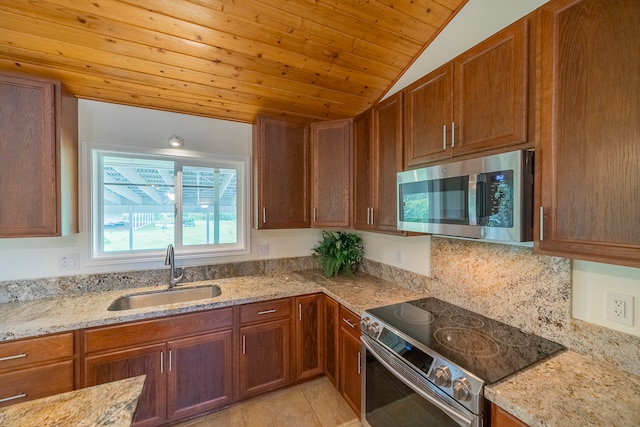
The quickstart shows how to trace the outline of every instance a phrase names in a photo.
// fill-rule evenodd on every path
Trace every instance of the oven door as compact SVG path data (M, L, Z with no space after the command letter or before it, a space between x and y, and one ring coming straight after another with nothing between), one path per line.
M362 402L362 422L363 426L378 427L390 426L407 427L421 426L434 427L481 427L483 423L482 416L473 414L450 397L439 390L426 379L410 368L402 361L380 345L363 334L362 339L363 348L362 353L364 368Z

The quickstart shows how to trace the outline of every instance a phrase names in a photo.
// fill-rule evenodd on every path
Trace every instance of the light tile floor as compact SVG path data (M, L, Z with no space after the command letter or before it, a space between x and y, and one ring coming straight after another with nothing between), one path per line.
M337 427L360 427L360 423L356 415L346 403L332 384L325 376L308 382L285 389L273 392L266 395L205 416L180 423L174 427Z

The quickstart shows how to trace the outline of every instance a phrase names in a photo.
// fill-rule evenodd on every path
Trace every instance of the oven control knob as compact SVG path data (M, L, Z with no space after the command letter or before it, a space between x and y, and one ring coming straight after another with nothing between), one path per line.
M463 377L454 380L453 385L453 393L455 399L463 401L467 401L471 399L471 385L467 379Z
M372 335L376 336L379 334L380 330L380 325L376 322L375 322L371 324L370 329Z
M436 368L434 373L434 377L436 385L443 387L449 387L451 384L451 372L449 368L443 365Z
M369 317L363 317L365 318L361 319L361 329L368 332L370 325L371 322Z

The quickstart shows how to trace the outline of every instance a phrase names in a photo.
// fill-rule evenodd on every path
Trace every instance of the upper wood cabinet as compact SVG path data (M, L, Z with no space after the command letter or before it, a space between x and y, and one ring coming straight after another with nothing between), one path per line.
M456 58L417 81L403 90L405 101L405 154L404 165L406 169L448 158L525 143L529 141L530 102L529 69L529 20L524 18L477 45Z
M0 73L0 190L0 237L37 237L58 236L78 232L77 196L77 99L64 93L59 82L50 80L5 73Z
M402 169L402 93L397 93L378 104L368 111L356 117L354 121L354 194L353 222L356 229L397 233L396 194L396 176Z
M254 194L254 224L257 229L309 228L310 224L309 193L309 164L310 150L307 124L268 117L258 117L253 130Z
M311 166L312 176L311 197L312 227L349 227L351 214L350 204L351 190L351 151L352 119L314 123L310 124L311 136Z
M540 210L535 211L536 252L574 258L640 267L640 56L638 52L640 4L637 0L555 0L539 9L541 94L540 147L537 160L536 187ZM541 236L540 229L540 214L543 220Z

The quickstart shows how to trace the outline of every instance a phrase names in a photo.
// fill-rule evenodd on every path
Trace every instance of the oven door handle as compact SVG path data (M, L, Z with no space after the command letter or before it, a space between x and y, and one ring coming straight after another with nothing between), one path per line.
M390 365L378 355L375 349L374 350L363 335L361 341L361 342L368 351L387 369L402 382L413 390L426 400L444 412L444 413L461 426L466 427L474 427L473 415L465 416L451 407L438 396L429 394L416 385L395 368Z

